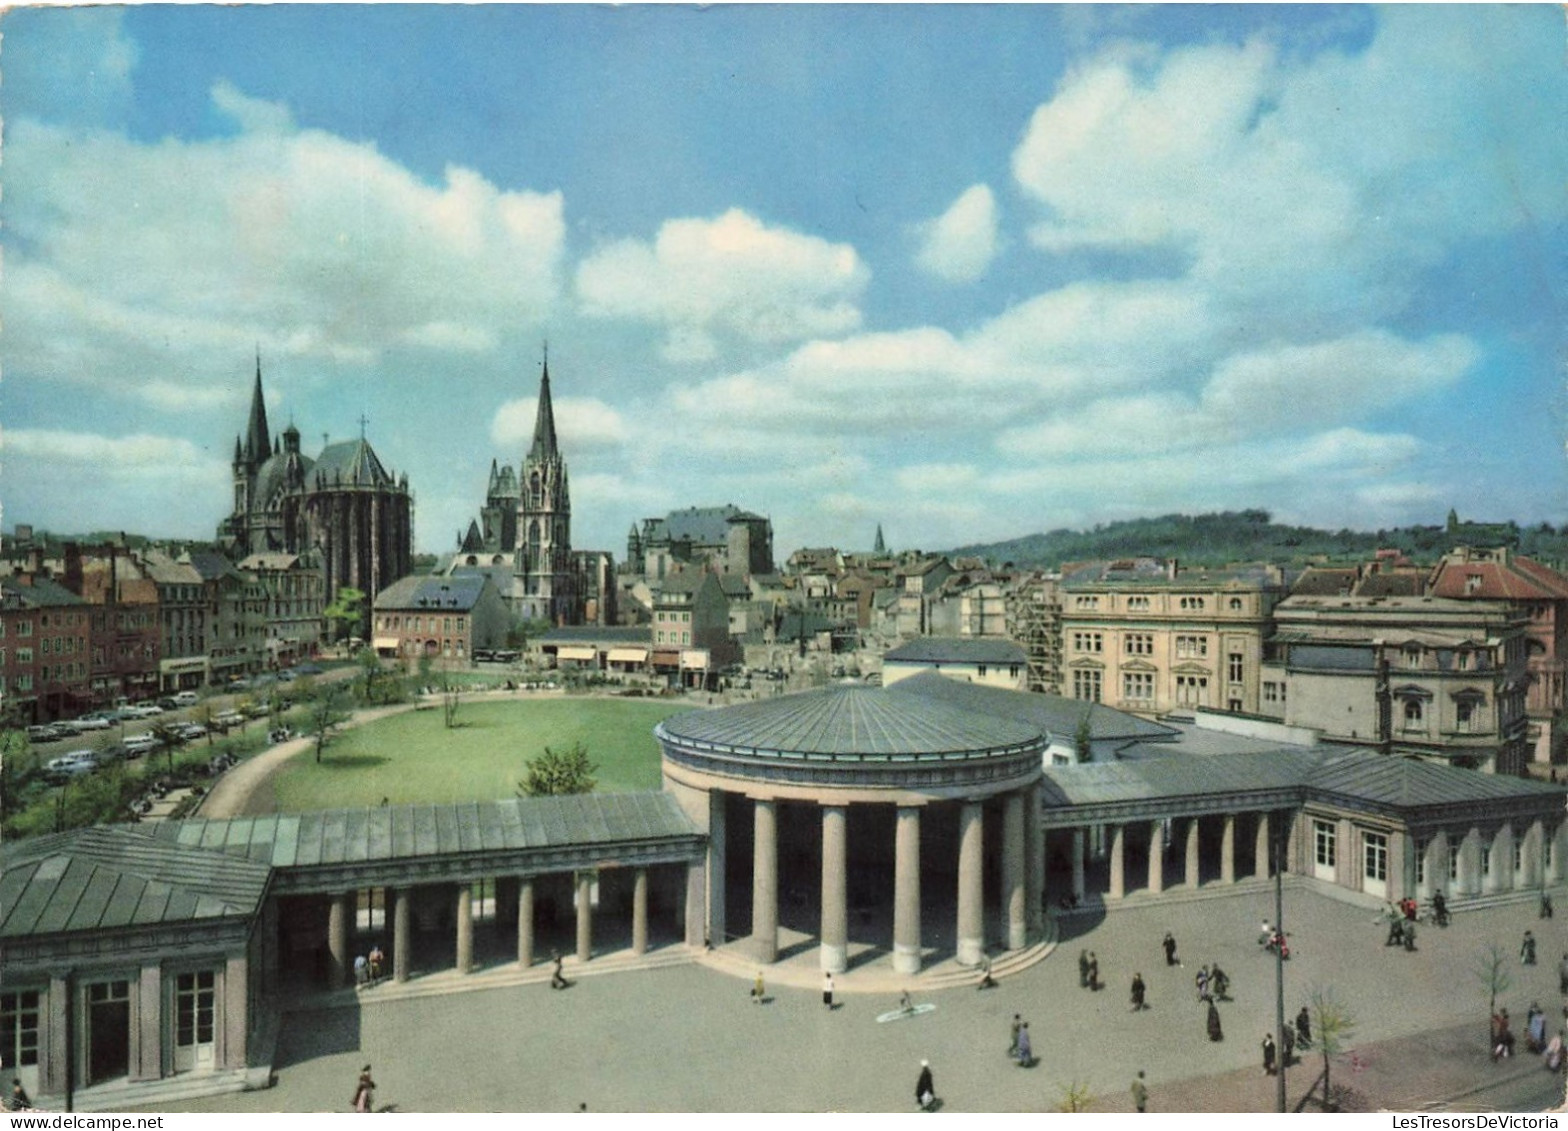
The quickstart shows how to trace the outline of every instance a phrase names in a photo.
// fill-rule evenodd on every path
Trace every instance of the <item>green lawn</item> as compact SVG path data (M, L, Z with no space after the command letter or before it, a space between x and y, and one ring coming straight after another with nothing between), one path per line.
M384 797L393 803L499 799L515 796L525 762L549 747L563 749L580 740L589 751L600 791L652 790L660 787L659 749L651 731L657 722L690 707L679 703L575 697L511 702L463 702L455 729L444 728L441 708L410 712L344 731L332 737L319 766L310 752L291 760L272 780L278 812L379 805Z

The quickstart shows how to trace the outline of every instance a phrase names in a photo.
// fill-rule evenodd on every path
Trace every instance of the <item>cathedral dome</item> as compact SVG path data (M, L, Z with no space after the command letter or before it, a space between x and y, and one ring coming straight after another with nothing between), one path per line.
M279 496L287 492L292 484L303 483L305 476L312 470L313 460L297 452L283 451L269 457L257 472L253 496L255 509L269 509L276 505ZM297 469L297 475L291 475L291 467Z

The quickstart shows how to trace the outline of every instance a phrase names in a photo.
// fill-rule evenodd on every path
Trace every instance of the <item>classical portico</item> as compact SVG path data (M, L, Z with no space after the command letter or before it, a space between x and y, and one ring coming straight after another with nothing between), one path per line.
M1036 727L956 709L911 692L849 685L673 717L655 729L662 747L665 788L709 834L707 928L711 945L739 944L760 964L779 958L781 912L795 928L815 936L822 970L839 973L849 966L851 944L886 952L899 973L918 973L931 951L951 953L961 965L977 965L988 947L988 922L1005 948L1022 949L1040 925L1038 855L1031 852L1044 739ZM950 925L930 922L933 908L951 910Z

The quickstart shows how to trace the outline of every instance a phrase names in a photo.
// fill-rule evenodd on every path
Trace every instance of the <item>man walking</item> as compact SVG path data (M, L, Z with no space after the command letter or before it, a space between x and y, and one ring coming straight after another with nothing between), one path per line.
M1275 1075L1277 1071L1276 1064L1276 1046L1272 1035L1266 1033L1261 1043L1264 1072L1268 1075Z
M831 972L825 972L824 977L822 996L823 1004L831 1011L833 1007L833 999L834 989L833 980Z
M1177 956L1177 944L1171 932L1166 932L1162 941L1162 946L1164 950L1167 966L1180 966Z
M921 1063L921 1071L917 1080L915 1091L917 1103L921 1110L930 1110L935 1101L933 1074L930 1069L928 1060L923 1059Z
M1145 1082L1145 1074L1143 1070L1139 1070L1137 1076L1132 1083L1130 1089L1135 1108L1138 1113L1145 1113L1147 1109L1148 1092Z
M1099 967L1097 957L1091 950L1088 957L1088 987L1093 993L1099 990ZM1567 954L1564 959L1568 959Z
M1008 1050L1008 1056L1016 1056L1018 1052L1022 1024L1021 1014L1014 1013L1011 1023L1010 1042Z
M1146 1008L1145 1000L1146 986L1140 973L1135 973L1131 986L1132 1011L1137 1012Z

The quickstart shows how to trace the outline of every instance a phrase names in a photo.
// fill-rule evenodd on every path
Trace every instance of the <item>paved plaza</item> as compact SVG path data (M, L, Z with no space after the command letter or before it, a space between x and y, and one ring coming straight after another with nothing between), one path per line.
M1155 1110L1272 1110L1274 1086L1260 1071L1259 1041L1273 1019L1273 959L1257 946L1258 923L1272 916L1272 893L1255 892L1074 915L1052 955L988 992L962 986L914 996L939 1006L924 1016L880 1024L874 1018L897 1004L887 988L857 994L854 971L838 979L840 1006L828 1013L813 976L771 986L768 1004L751 1004L749 982L695 963L585 977L563 992L540 983L293 1012L284 1019L275 1088L169 1106L173 1109L219 1111L344 1110L361 1064L373 1063L378 1105L401 1111L572 1111L585 1102L591 1111L906 1111L921 1058L929 1058L947 1112L1053 1110L1070 1084L1088 1088L1097 1110L1126 1110L1128 1082L1143 1068ZM1560 1084L1530 1056L1493 1064L1486 1051L1487 992L1473 970L1483 949L1495 940L1509 956L1514 985L1503 998L1519 1029L1532 999L1560 1019L1556 961L1568 947L1568 920L1539 921L1530 901L1458 915L1450 929L1423 929L1415 954L1386 946L1372 907L1321 893L1295 880L1285 908L1295 952L1286 966L1286 1008L1292 1016L1315 985L1328 986L1355 1011L1357 1056L1340 1058L1334 1075L1370 1106L1538 1109L1560 1102ZM1233 1002L1221 1004L1225 1040L1210 1044L1192 981L1198 965L1218 961L1231 977ZM1012 1013L1029 1020L1038 1065L1021 1070L1005 1057ZM1095 949L1106 988L1093 994L1078 987L1077 953ZM1128 985L1135 970L1146 977L1150 1009L1135 1015L1129 1010ZM1540 966L1520 968L1517 946L1526 927L1540 938ZM1321 1062L1311 1059L1290 1074L1292 1104L1306 1091ZM1166 967L1159 943L1167 929L1177 937L1182 967ZM802 975L815 956L792 959Z

